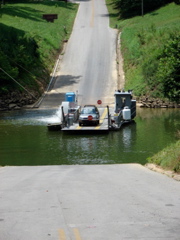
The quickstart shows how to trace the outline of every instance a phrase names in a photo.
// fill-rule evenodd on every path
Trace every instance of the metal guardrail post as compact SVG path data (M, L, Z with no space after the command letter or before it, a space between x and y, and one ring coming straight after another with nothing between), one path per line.
M108 118L108 130L110 126L110 117L109 110L109 106L107 104L107 108Z
M61 106L62 114L62 122L63 126L66 126L65 118L64 113L63 106Z

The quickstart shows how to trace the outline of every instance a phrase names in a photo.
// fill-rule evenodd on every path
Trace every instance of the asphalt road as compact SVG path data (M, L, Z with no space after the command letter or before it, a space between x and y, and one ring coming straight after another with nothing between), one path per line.
M121 165L92 165L50 166L18 167L4 167L0 168L0 239L3 240L127 240L180 240L180 182L174 180L164 175L151 171L140 165L136 164Z
M96 104L97 100L101 99L104 105L110 104L115 101L113 94L117 86L116 52L116 43L117 31L109 27L109 19L107 9L104 0L91 0L89 1L79 1L80 5L71 36L68 42L58 68L58 72L56 74L56 80L52 90L47 94L40 107L45 108L58 107L64 99L64 93L71 91L78 91L79 98L78 101L80 105L89 104Z

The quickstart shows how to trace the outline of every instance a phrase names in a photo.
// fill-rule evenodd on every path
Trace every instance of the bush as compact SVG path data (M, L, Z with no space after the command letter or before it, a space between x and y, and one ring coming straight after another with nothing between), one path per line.
M0 73L0 88L3 92L4 86L8 85L6 89L10 89L14 88L14 82L11 78L20 79L27 84L28 80L26 79L30 79L33 77L29 74L32 69L37 67L40 62L39 54L38 51L38 47L35 40L31 37L29 37L22 31L16 31L18 30L1 24L1 28L0 41L1 42L0 49L0 68L4 69ZM29 73L25 70L28 69ZM12 78L7 75L8 73Z
M168 98L173 101L179 102L180 100L180 33L171 33L169 39L165 45L161 56L160 59L158 67L157 74L158 81L162 83L164 96Z
M134 87L135 95L142 95L144 91L143 91L139 84L134 82L141 82L144 89L143 82L146 86L146 90L150 96L154 97L167 98L172 101L179 102L180 98L180 34L178 29L173 29L173 31L166 29L166 31L157 29L155 26L151 25L152 26L138 30L135 36L126 33L126 38L129 37L130 41L128 44L128 48L122 50L125 57L124 66L125 64L126 80L127 80L126 87L130 85L132 89ZM137 77L131 73L138 73L139 81L135 81ZM131 79L133 78L133 84Z

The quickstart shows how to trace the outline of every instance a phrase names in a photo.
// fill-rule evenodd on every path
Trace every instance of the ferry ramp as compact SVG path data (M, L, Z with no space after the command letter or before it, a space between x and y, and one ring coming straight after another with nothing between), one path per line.
M114 90L118 88L117 83L117 59L116 50L117 30L109 28L109 20L107 8L104 0L92 0L90 1L79 1L79 9L76 17L71 35L62 52L59 57L59 62L57 62L52 81L50 86L39 106L40 108L47 109L56 108L61 105L61 102L64 101L64 96L66 92L74 92L78 91L78 105L92 104L96 104L98 99L102 100L103 104L110 105L114 100Z

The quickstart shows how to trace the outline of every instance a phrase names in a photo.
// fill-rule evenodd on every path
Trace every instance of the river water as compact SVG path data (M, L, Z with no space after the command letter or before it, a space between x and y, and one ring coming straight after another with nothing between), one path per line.
M135 123L125 126L119 131L107 134L85 135L68 135L62 132L50 132L47 128L47 124L59 121L57 110L25 110L0 113L0 166L11 165L19 166L24 165L50 165L73 164L104 164L127 163L138 163L145 164L148 158L177 140L177 130L180 129L180 111L177 109L146 109L138 108Z

